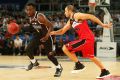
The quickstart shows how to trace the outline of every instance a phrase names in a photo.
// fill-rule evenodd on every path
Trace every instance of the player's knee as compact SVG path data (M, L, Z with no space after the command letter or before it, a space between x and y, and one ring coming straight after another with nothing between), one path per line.
M49 52L47 56L49 57L54 55L54 53L53 52Z
M54 52L49 52L49 55L54 55Z
M47 54L48 59L50 59L50 60L54 57L54 53L53 52L49 52L48 56Z

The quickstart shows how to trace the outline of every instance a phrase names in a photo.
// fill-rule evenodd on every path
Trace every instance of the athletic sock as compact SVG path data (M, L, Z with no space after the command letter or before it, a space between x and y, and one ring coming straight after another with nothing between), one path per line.
M78 62L75 63L80 64L81 64L79 60Z
M31 59L30 61L33 63L37 62L36 61L36 59Z
M106 69L101 69L101 71L106 71Z
M55 67L57 68L61 68L60 64L59 64Z

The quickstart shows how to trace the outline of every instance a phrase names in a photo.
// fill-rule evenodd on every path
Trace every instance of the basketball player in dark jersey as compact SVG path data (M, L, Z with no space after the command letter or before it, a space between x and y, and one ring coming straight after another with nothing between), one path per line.
M45 15L36 11L36 7L35 4L31 3L28 3L25 8L25 11L28 16L30 19L30 26L31 24L30 28L33 32L33 38L29 44L28 45L26 50L27 54L27 55L30 59L30 63L27 68L26 70L31 70L33 67L38 66L39 66L39 64L35 58L34 57L34 52L40 44L44 45L45 49L47 55L49 60L53 62L52 63L56 66L56 71L54 77L59 77L61 74L62 70L63 70L61 66L58 62L57 60L53 55L53 40L51 36L49 34L52 29L52 25L53 26L51 22L45 17Z

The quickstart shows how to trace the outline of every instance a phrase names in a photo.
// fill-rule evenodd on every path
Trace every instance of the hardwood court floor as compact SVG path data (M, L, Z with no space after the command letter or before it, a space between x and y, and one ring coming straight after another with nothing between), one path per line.
M70 73L70 72L73 68L74 67L74 63L70 61L61 61L60 59L60 62L62 65L64 69L61 77L59 78L55 78L53 77L55 70L54 65L49 61L48 60L44 61L39 61L40 65L46 68L32 69L31 71L27 71L24 69L23 68L27 65L29 61L27 56L0 56L0 80L96 80L96 75L97 77L100 73L100 71L98 67L96 67L96 65L92 62L83 62L86 67L87 68L83 71L79 73L75 74ZM119 75L120 77L120 62L114 61L104 61L102 60L104 65L108 68L113 75ZM49 68L50 65L53 68ZM39 58L41 57L36 57Z

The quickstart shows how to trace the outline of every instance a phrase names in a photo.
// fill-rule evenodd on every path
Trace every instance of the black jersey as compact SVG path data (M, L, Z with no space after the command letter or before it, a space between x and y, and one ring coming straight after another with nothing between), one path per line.
M34 37L38 37L41 38L45 36L47 34L48 30L47 26L46 26L42 23L40 21L39 22L37 18L38 14L41 14L42 16L42 13L38 13L37 10L33 18L30 18L30 25L32 26L29 26L33 28L31 28L33 33Z

